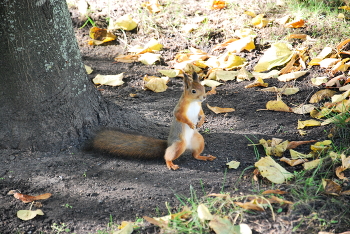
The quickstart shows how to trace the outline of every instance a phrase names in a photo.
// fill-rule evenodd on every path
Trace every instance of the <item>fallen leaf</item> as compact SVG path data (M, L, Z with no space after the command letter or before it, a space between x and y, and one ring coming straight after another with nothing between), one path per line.
M112 41L116 39L116 36L112 33L107 31L107 29L104 29L96 27L92 27L89 32L89 35L92 39L94 39L89 41L89 45L100 45L107 42Z
M159 70L157 71L164 75L168 77L176 77L180 75L182 73L181 70L175 69L171 69L173 70Z
M258 162L255 163L255 168L256 166L259 170L262 176L265 177L272 182L278 184L283 183L294 176L293 174L287 171L281 166L274 161L270 156L269 156L261 158Z
M220 10L226 7L226 1L218 0L213 0L210 8L213 10Z
M168 223L171 217L169 214L168 216L157 218L152 218L147 216L143 216L143 220L144 219L148 222L161 228L164 229L168 227Z
M319 110L315 109L310 112L310 115L311 117L319 119L329 115L332 111L331 109L324 107L322 107L321 110Z
M303 159L290 159L283 157L279 160L286 163L291 166L295 166L301 164L302 164L306 161Z
M262 192L263 196L265 194L281 194L279 195L287 194L287 192L285 191L283 191L279 189L274 189L276 190L264 190L266 191Z
M307 141L290 141L288 144L287 149L293 149L301 145L306 144L313 143L317 141L315 140L311 140Z
M311 96L313 97L311 97L309 102L312 103L317 103L324 99L329 98L331 98L336 92L336 91L328 89L323 89L316 92L316 93Z
M52 195L51 193L47 193L35 196L32 196L19 193L15 192L14 195L15 198L20 200L25 203L34 202L32 201L41 200L48 199Z
M271 70L271 71L267 73L253 72L252 71L252 75L256 78L266 79L271 78L276 78L278 77L280 72L277 70Z
M144 81L148 82L144 85L146 89L148 89L154 92L164 92L169 87L165 84L167 84L168 80L167 78L163 78L155 77L150 78L146 75L144 78Z
M263 87L267 87L268 85L268 83L265 83L263 79L259 77L258 76L254 82L245 86L245 88L249 88L261 86Z
M207 220L211 220L213 219L213 215L212 215L207 207L203 204L199 204L197 208L198 218L203 222Z
M327 58L323 59L323 60L319 62L319 66L322 68L324 68L328 69L335 65L336 63L340 61L340 59L334 58Z
M99 85L119 86L125 83L122 81L123 77L123 73L121 73L117 75L102 75L98 74L93 80L94 84Z
M90 66L84 65L85 67L85 71L86 69L87 74L90 74L94 71L93 70Z
M337 183L329 179L322 179L322 184L326 194L332 195L339 196L339 193L340 195L342 189L340 185Z
M151 0L147 2L144 2L140 5L143 7L147 9L151 14L158 13L162 10L162 6L160 5L158 0Z
M319 65L319 63L331 53L333 49L330 47L325 47L316 57L311 60L311 61L307 64L312 66L315 65Z
M133 54L134 55L118 55L115 59L116 62L119 62L130 63L138 61L138 60L140 56L141 55L137 55Z
M134 228L134 223L132 222L122 221L121 225L117 227L121 230L115 231L111 234L131 234L133 232Z
M230 80L234 80L239 73L239 71L228 71L220 70L216 70L215 72L216 80L220 81L221 80L226 81Z
M249 28L244 28L242 29L238 29L234 32L234 36L239 38L252 37L254 38L257 37L257 33L253 30Z
M265 14L260 14L258 15L251 20L251 24L256 27L258 28L262 28L266 26L269 22L269 21L266 17L265 19Z
M316 120L310 119L312 120L306 120L304 121L298 120L298 125L297 129L304 129L302 128L313 126L311 127L316 126L321 126L321 122L320 122Z
M244 50L251 51L254 49L255 49L254 38L253 36L247 36L233 42L229 43L226 47L227 51L235 53L238 53Z
M234 202L234 204L240 206L241 208L249 210L264 211L264 209L261 205L252 203L250 202L240 203L242 202Z
M304 166L304 170L308 170L313 169L319 166L322 162L322 160L321 159L317 159L312 161L306 162L305 162L303 166Z
M212 111L217 114L222 113L232 112L236 110L233 108L225 108L217 107L213 107L208 104L207 103L207 107Z
M249 80L254 76L249 72L247 71L245 67L242 67L239 71L237 75L237 82L240 82L245 80Z
M342 180L346 180L347 182L348 178L344 175L343 171L344 171L348 168L342 167L344 166L340 166L336 168L335 172L338 178Z
M234 161L231 161L225 164L229 167L227 168L233 169L237 169L239 167L240 163L241 162L236 161L232 160Z
M296 28L305 27L305 21L302 19L299 19L295 20L291 22L285 24L285 27L290 28Z
M278 79L279 81L283 81L285 82L289 81L294 80L306 74L309 71L299 71L297 72L293 72L279 76Z
M311 78L311 81L313 85L317 85L318 86L327 82L328 81L328 77L317 77L315 78Z
M160 61L160 56L161 56L160 54L148 53L144 53L143 55L142 53L138 60L139 61L143 63L143 64L150 65L154 64L156 61Z
M32 210L21 210L17 211L17 217L21 219L22 220L28 220L32 219L38 215L44 215L44 214L41 209L38 209L34 211Z
M307 155L296 151L292 149L290 149L290 154L292 159L301 159L310 158L314 156L311 154L307 154Z
M135 29L137 26L137 22L134 20L133 19L131 15L127 14L119 18L115 21L114 25L113 25L115 29L121 28L122 29L128 31Z
M350 90L347 91L341 94L337 95L333 95L331 99L332 99L332 103L335 103L340 102L346 98L350 95Z
M218 60L220 64L219 68L225 69L227 70L231 70L236 68L240 68L245 65L247 60L246 59L236 55L234 53L228 52L218 58Z
M276 111L288 112L292 112L292 109L285 104L279 97L278 100L272 100L267 102L266 105L266 109Z
M205 80L204 80L200 83L203 85L205 85L209 87L214 87L224 84L213 80L209 80L207 79Z
M237 225L233 225L231 221L226 217L222 218L216 215L215 215L213 219L209 222L209 227L217 234L246 234L242 232L241 231L241 227Z
M269 70L274 67L282 65L287 63L292 57L294 53L294 52L289 49L290 46L288 44L279 42L280 43L276 43L272 44L270 48L265 51L263 55L259 60L254 69L255 72L260 72L264 71Z
M301 115L307 114L314 110L316 107L314 105L310 104L302 104L296 107L292 108L292 112L298 114L303 114Z
M324 141L315 143L315 144L310 146L311 150L315 152L320 152L330 149L330 144L331 146L332 142L331 140L326 140Z

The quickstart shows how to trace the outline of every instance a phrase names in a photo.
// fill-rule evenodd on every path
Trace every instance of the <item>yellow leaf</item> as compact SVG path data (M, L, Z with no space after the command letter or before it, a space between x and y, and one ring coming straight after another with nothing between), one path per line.
M229 167L227 168L233 169L237 169L239 167L240 163L241 162L236 161L232 160L234 161L231 161L225 164Z
M157 71L164 75L168 77L176 77L180 75L182 73L181 70L177 69L174 69L170 70L159 70Z
M311 78L311 81L313 85L318 85L316 86L326 83L328 81L328 77L317 77L315 78Z
M209 7L213 10L218 10L222 9L226 7L226 1L218 0L213 0L212 3L211 7Z
M293 113L300 114L307 114L314 110L316 107L314 105L310 104L302 104L296 107L292 108Z
M252 25L258 28L262 28L266 26L268 26L266 25L270 22L269 21L267 18L266 19L264 14L260 14L258 15L252 19L251 24L252 22Z
M203 85L205 85L209 87L216 87L223 84L223 83L218 82L213 80L209 80L208 79L204 80L200 83Z
M291 108L286 105L282 100L271 100L266 103L266 109L276 111L288 112L292 112Z
M254 18L255 16L256 18L256 14L253 12L254 11L248 10L243 13L247 15L248 15Z
M197 208L198 217L203 223L206 220L211 220L213 219L213 215L212 215L207 207L203 204L199 204Z
M154 39L152 39L143 47L146 48L151 49L153 51L160 51L163 47L163 45L159 43L159 41L153 38Z
M292 159L300 159L309 158L313 157L312 154L307 154L309 155L303 154L292 149L290 149L290 154Z
M35 210L19 210L17 213L17 217L23 220L29 220L34 218L35 216L39 215L43 215L45 214L41 211L43 210L38 209L37 210L33 211Z
M153 91L154 92L162 92L166 91L166 90L168 86L165 84L169 81L168 80L167 78L163 78L153 77L155 78L151 78L145 85L145 89L146 88ZM148 78L147 74L144 78L144 80L147 80L147 76Z
M268 86L268 83L265 83L262 78L258 77L254 82L245 86L245 88L250 88L259 86L266 87Z
M293 72L279 76L278 79L278 80L286 82L289 81L296 79L306 74L309 71L300 71L296 72Z
M332 97L336 92L336 91L328 89L323 89L318 91L311 97L309 102L312 103L317 103L324 99Z
M324 107L323 108L322 107L320 111L319 111L315 109L310 112L310 116L314 118L320 119L328 115L332 112L332 110Z
M347 169L350 168L350 156L346 157L347 156L343 153L341 154L342 166Z
M251 29L249 28L242 28L244 29L239 29L234 32L234 36L240 38L251 37L255 38L257 35L257 33Z
M249 36L243 38L230 43L226 46L227 51L235 53L238 53L244 50L250 51L254 49L255 49L254 38L255 37Z
M121 225L117 227L122 230L115 231L111 234L131 234L133 232L134 228L133 229L134 223L132 222L122 221Z
M138 61L138 60L140 56L141 55L118 55L115 59L116 62L119 62L130 63Z
M340 6L342 7L338 7L338 9L341 9L345 10L350 11L350 6Z
M94 84L99 85L97 84L104 85L115 86L119 86L123 84L124 82L122 81L123 77L123 73L121 73L117 75L102 75L98 74L93 80Z
M274 161L270 156L269 156L261 158L257 163L256 161L255 165L259 170L262 176L267 178L269 180L274 183L279 183L277 184L283 183L287 180L293 177L293 174L287 171L281 166Z
M331 146L332 142L331 140L326 140L324 141L315 143L315 144L310 146L310 149L315 152L320 152L330 149L330 144Z
M271 71L267 73L253 72L252 71L252 75L256 78L266 79L271 78L277 78L280 72L277 70L271 70Z
M217 114L222 113L232 112L236 110L233 108L225 108L217 107L213 107L208 104L207 103L207 107L215 113Z
M350 88L349 90L345 92L342 94L338 95L334 95L332 98L332 103L342 102L340 101L342 101L350 95Z
M322 164L322 160L321 159L317 159L309 162L305 162L304 165L303 164L305 170L308 170L316 168L319 164L320 165L321 162Z
M319 62L319 66L322 68L326 68L327 69L332 67L338 62L342 60L335 58L326 58L324 59L323 60Z
M325 47L318 55L309 62L309 65L313 66L314 65L319 65L320 62L330 54L331 54L333 49L330 47Z
M140 5L143 7L147 9L151 14L158 13L162 10L162 6L160 5L158 0L151 0L148 2L144 2Z
M143 64L150 65L154 64L156 61L160 61L160 56L162 55L158 54L148 53L144 53L143 55L142 53L138 60L139 61L143 63Z
M137 23L133 19L131 16L132 15L127 14L119 18L115 21L114 26L116 28L120 28L124 30L129 31L135 29L137 27Z
M309 126L321 126L321 122L320 122L316 120L310 119L312 120L308 120L304 121L298 120L298 125L297 129L302 129Z
M252 74L245 69L245 67L242 67L239 71L237 75L237 82L240 82L246 80L250 80L253 76Z
M246 59L236 55L234 53L228 52L218 58L218 60L220 64L219 68L228 69L226 70L231 70L235 68L239 68L243 66L246 62Z
M264 54L254 68L254 71L259 72L269 70L274 67L282 65L286 63L291 59L293 55L293 51L289 50L289 45L284 43L275 43L271 45L271 48L267 49Z
M234 80L239 73L239 71L228 71L220 70L216 70L215 72L216 80L224 80L222 81Z
M93 71L93 70L90 66L84 65L86 70L87 74L91 74Z
M246 234L250 233L246 231L244 233L243 230L249 229L249 227L234 225L232 223L227 217L222 218L216 215L215 215L213 219L209 222L209 227L217 234Z

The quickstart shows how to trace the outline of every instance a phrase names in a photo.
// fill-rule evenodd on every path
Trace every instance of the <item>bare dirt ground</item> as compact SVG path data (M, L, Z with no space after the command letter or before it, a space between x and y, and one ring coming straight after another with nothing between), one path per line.
M181 168L177 171L168 171L163 160L152 161L119 159L98 153L73 149L56 154L39 152L25 152L13 150L2 150L0 160L0 233L60 233L51 226L55 223L62 227L63 222L69 229L71 233L95 233L99 230L106 230L111 218L117 223L134 220L145 215L152 217L167 215L166 202L172 208L180 204L175 195L179 194L189 197L191 186L199 197L211 192L218 193L222 191L236 195L254 194L269 187L271 182L263 180L258 183L252 183L253 172L256 159L250 140L257 143L260 138L268 139L276 137L288 140L325 140L330 127L320 127L307 129L307 136L300 136L296 128L298 119L305 120L310 117L291 113L264 111L256 111L264 108L267 101L276 99L276 94L259 92L259 88L244 89L249 82L239 82L231 81L217 88L217 94L209 96L203 106L207 121L200 130L205 139L206 145L204 153L213 155L218 158L212 162L197 161L188 154L183 155L176 162ZM170 81L168 91L160 93L143 90L143 75L159 75L158 69L169 68L168 63L179 49L187 49L189 45L176 42L171 35L161 37L162 42L165 46L162 64L149 66L138 63L114 63L113 57L124 52L125 46L119 42L106 46L87 46L89 28L77 29L83 23L76 18L76 9L71 9L74 26L84 62L95 70L89 77L93 78L96 74L118 74L124 71L124 85L119 87L98 86L109 105L113 120L109 126L166 139L169 129L172 110L182 91L182 80L177 78ZM255 233L293 233L292 228L300 225L295 233L314 233L324 229L319 219L331 220L349 216L349 198L345 197L334 198L324 195L315 200L284 208L273 222L271 212L250 212L243 216L242 222L247 223ZM33 195L51 192L52 197L42 202L44 214L26 222L16 218L16 211L30 207L6 194L13 189ZM309 83L310 77L322 74L322 70L315 69L294 83L301 91L296 95L289 96L282 99L289 105L307 102L310 96L318 90ZM349 218L340 220L346 220L326 226L328 231L340 232L350 230ZM206 103L215 106L236 108L235 112L224 114L215 114L206 107ZM241 53L253 66L263 52L262 45L252 53ZM135 32L126 32L131 44L135 41L143 41L146 35ZM144 228L134 233L158 233L159 229L146 223ZM225 163L234 160L242 162L238 170L227 170ZM114 9L118 16L127 12L128 3L120 3L123 7ZM280 82L269 79L268 85L282 87ZM213 41L200 49L208 50L214 45ZM199 7L201 2L193 1L194 7ZM129 93L136 93L137 97L131 98ZM215 42L224 40L218 35ZM318 218L310 219L316 213ZM282 189L285 185L275 186ZM264 156L262 148L259 153ZM302 221L307 218L307 222Z

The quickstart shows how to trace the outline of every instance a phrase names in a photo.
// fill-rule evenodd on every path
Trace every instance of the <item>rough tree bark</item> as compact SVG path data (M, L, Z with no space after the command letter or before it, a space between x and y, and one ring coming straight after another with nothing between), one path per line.
M73 30L66 1L62 0L1 0L0 5L0 16L1 20L0 29L0 82L0 148L25 149L45 151L60 150L81 144L93 128L108 118L107 108L91 81L87 78Z

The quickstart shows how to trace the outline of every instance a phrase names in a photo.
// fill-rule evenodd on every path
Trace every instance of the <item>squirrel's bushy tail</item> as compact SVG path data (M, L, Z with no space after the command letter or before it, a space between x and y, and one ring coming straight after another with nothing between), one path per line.
M128 158L138 158L145 159L160 158L164 157L164 154L167 147L167 141L145 136L126 133L114 130L103 130L98 133L94 138L92 144L93 149L117 156Z

